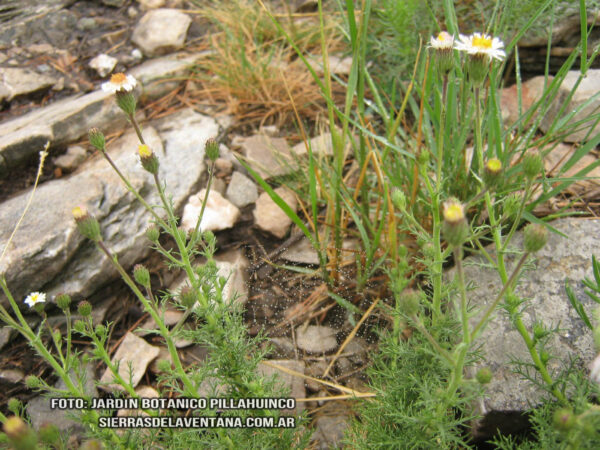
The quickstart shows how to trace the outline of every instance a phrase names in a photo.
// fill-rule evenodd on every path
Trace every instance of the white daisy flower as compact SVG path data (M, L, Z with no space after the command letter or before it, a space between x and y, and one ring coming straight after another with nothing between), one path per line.
M481 33L476 32L469 36L459 35L459 41L455 43L455 49L466 52L470 55L477 56L487 56L490 58L494 58L501 61L506 55L504 49L504 43L497 37L492 38L491 36Z
M36 304L40 303L44 303L46 300L46 295L45 293L37 292L32 292L25 298L24 302L31 308L35 306Z
M125 91L127 92L132 91L137 84L137 80L131 75L126 75L123 73L116 73L111 76L110 81L103 83L101 87L103 91L108 92L115 93L119 91Z
M441 31L436 37L433 36L431 37L429 47L438 50L451 50L454 46L454 37L445 31Z

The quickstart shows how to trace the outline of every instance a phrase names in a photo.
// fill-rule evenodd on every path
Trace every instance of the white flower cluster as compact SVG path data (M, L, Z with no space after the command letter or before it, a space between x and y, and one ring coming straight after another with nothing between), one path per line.
M460 34L457 43L453 36L443 30L435 37L431 37L429 47L438 50L447 50L454 49L465 52L470 55L477 56L486 56L492 59L502 60L506 55L504 49L504 43L497 37L493 38L487 34L474 32L472 35L467 36Z

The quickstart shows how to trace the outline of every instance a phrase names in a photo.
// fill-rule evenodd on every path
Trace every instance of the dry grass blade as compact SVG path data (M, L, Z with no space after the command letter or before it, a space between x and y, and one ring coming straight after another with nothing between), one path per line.
M344 341L336 353L333 357L322 376L326 377L333 366L338 357L342 353L345 348L354 337L360 327L369 316L379 301L378 297L370 306L353 329Z
M365 392L360 392L355 390L335 383L320 379L312 377L285 367L276 364L266 360L261 363L273 368L274 368L290 375L313 381L320 383L338 390L345 393L349 395L349 398L356 397L373 397L377 395L375 393Z

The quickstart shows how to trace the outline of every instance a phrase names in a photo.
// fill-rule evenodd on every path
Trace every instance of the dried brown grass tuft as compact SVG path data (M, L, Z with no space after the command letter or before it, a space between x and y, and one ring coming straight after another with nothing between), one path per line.
M302 118L313 120L325 111L325 103L317 85L308 70L262 8L255 3L247 0L235 0L216 3L204 9L203 13L216 29L209 37L211 50L201 71L191 78L199 88L194 97L225 103L229 114L234 114L241 123L284 125L292 121L294 114L293 103ZM293 14L289 13L276 15L286 31L305 55L320 55L320 32L318 18L313 14ZM342 50L342 37L336 30L336 16L331 14L324 30L330 53ZM343 99L344 89L338 85L336 98Z

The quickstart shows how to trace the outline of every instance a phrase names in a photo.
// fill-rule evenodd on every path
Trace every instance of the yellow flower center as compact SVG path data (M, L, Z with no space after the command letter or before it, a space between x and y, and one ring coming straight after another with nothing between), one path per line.
M444 218L447 222L454 223L459 222L464 219L464 213L462 205L459 203L450 203L445 206L443 214Z
M72 209L72 214L74 218L74 219L78 220L84 218L87 214L87 212L83 207L77 206L76 207Z
M481 35L482 36L477 36L473 37L472 42L473 47L475 47L483 49L488 49L492 48L492 39L488 37Z
M489 171L493 173L497 173L501 170L502 166L502 164L500 160L496 158L492 158L487 162L486 166Z
M30 298L31 300L34 304L38 302L40 297L39 294L32 294Z
M445 32L440 32L438 36L438 40L441 41L445 41L447 37L447 33Z
M139 145L138 148L138 153L141 158L148 158L152 156L152 152L147 145Z
M111 76L110 81L112 83L118 85L124 84L127 80L127 78L125 74L123 73L116 73Z

